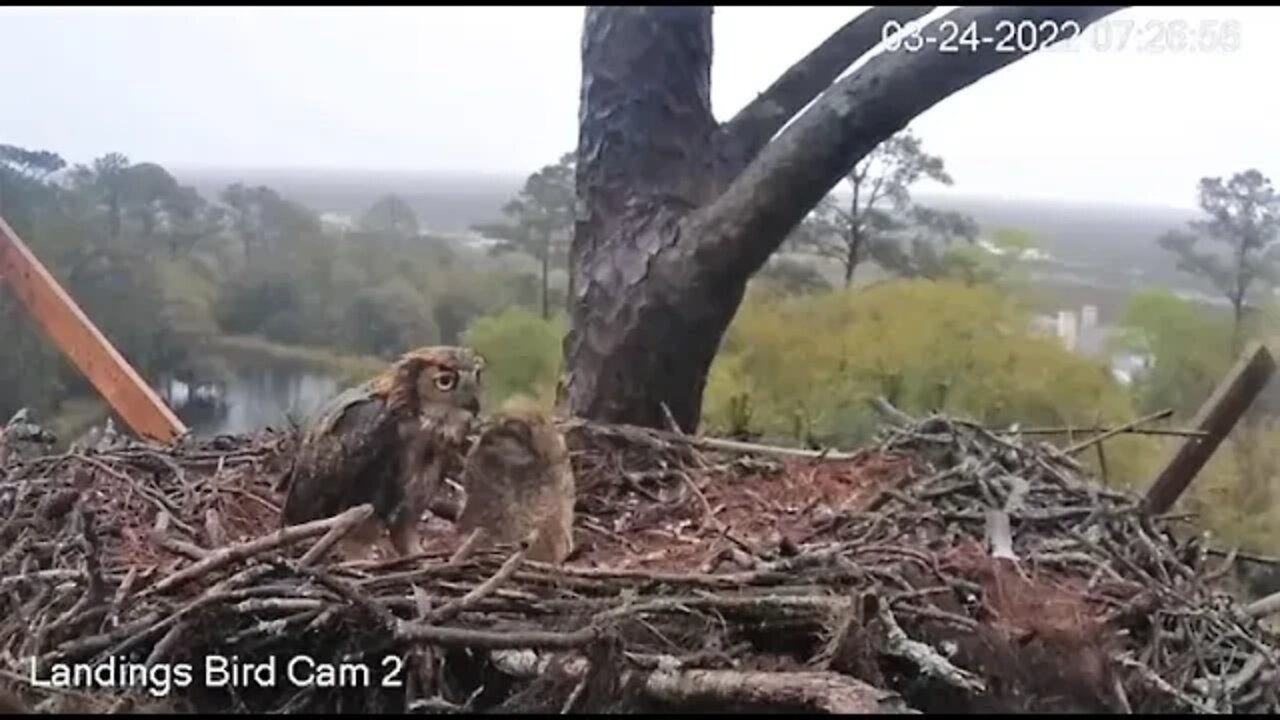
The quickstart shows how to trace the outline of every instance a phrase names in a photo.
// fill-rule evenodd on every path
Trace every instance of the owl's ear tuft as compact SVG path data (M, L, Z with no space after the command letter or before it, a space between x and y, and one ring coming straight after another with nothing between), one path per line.
M387 390L387 407L393 411L406 409L416 413L420 402L418 395L417 382L420 375L429 365L426 359L415 355L405 355L399 359L387 373L390 377Z
M428 366L427 360L420 355L410 354L406 354L399 359L396 363L397 374L403 377L408 377L416 380L417 376Z

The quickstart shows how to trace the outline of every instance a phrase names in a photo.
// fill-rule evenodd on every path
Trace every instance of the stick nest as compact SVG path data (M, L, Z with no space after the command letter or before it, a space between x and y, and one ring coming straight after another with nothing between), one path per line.
M424 517L425 552L407 559L346 559L334 543L361 511L280 531L277 480L287 466L294 436L275 432L167 447L133 445L117 450L47 456L9 465L0 482L0 685L26 706L45 711L378 712L761 710L847 712L1280 712L1280 644L1215 583L1221 574L1194 533L1175 533L1175 518L1145 518L1136 498L1092 484L1078 464L1049 445L1005 438L965 421L935 417L886 431L877 445L838 458L798 456L763 447L730 450L666 432L565 422L579 480L575 555L560 569L525 560L519 548L500 548L455 565L447 560L461 540L446 520ZM216 671L231 665L242 673L229 681Z

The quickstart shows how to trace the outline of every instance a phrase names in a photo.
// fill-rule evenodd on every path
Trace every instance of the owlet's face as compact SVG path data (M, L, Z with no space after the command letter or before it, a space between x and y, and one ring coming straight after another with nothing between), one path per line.
M417 379L417 391L420 409L433 405L443 405L465 409L474 414L478 414L481 388L481 377L486 364L482 357L466 348L433 348L427 356L425 365Z

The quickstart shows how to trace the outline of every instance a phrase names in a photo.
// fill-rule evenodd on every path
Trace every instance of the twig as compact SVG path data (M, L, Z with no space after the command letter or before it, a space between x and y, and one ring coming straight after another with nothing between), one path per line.
M1213 714L1212 710L1182 691L1178 689L1145 664L1128 657L1121 656L1115 659L1121 664L1137 671L1138 675L1150 686L1181 702L1185 707L1190 708L1198 713Z
M211 551L193 544L172 537L159 532L152 531L149 536L156 544L176 554L196 560L203 560L209 557Z
M690 445L705 449L751 454L759 454L796 457L834 461L846 461L859 459L863 454L855 452L838 452L827 449L817 450L780 446L767 445L733 440L702 437L690 437L687 441Z
M1072 455L1110 438L1129 431L1139 426L1169 417L1174 413L1171 407L1142 417L1092 437L1086 440L1075 443L1062 450L1063 454Z
M970 693L983 693L986 689L985 683L971 673L956 667L927 644L910 639L896 622L887 602L877 601L877 615L886 633L886 642L885 651L892 655L898 656L911 662L925 674L934 677L955 687Z
M298 564L293 566L295 570L316 580L337 593L345 599L363 609L388 630L394 629L398 620L395 616L352 584L344 582L321 570Z
M189 629L191 625L185 621L180 621L173 625L162 639L156 643L145 664L149 666L153 666L161 662Z
M213 508L208 508L205 513L204 518L205 531L210 545L215 548L225 546L228 541L225 530L222 524L217 510Z
M159 508L156 521L174 535L175 518L207 518L198 535L173 542L148 537L153 500L101 473L76 507L97 517L103 597L91 601L90 555L78 514L44 519L37 512L47 498L76 488L70 471L90 473L82 463L19 464L0 486L0 668L27 671L18 658L100 663L110 656L159 663L218 651L252 657L304 651L341 659L405 656L404 688L384 697L401 707L466 713L541 687L526 684L550 663L569 669L554 697L534 697L550 711L582 712L598 689L582 652L606 634L621 642L618 667L600 668L621 702L635 696L679 709L884 711L849 673L882 684L864 664L884 654L905 660L909 670L956 689L959 702L1000 678L1002 691L985 699L1018 698L1018 708L1041 712L1049 704L1021 673L1006 673L989 658L952 655L997 624L983 611L992 563L981 541L990 510L1018 524L1017 534L992 525L988 546L1001 556L1016 548L1030 595L1051 595L1065 610L1100 625L1107 648L1117 640L1146 670L1122 666L1097 689L1111 709L1137 713L1203 707L1223 712L1277 712L1275 640L1207 583L1204 544L1174 539L1168 516L1137 523L1134 496L1097 487L1084 469L1048 444L995 433L970 421L935 415L880 435L864 468L848 468L852 499L842 503L809 475L818 462L781 463L726 451L713 458L688 440L652 431L593 425L571 440L584 514L579 527L615 528L617 542L587 548L581 564L551 565L497 549L451 564L445 546L384 562L323 562L355 516L328 518L291 548L273 527L261 539L206 551L197 563L158 550L213 541L209 508L234 539L264 516L256 493L271 484L274 469L250 468L211 477L190 459L191 451L154 448L189 475L186 488L153 484L148 474L164 470L154 458L96 455L150 490L165 487L181 515ZM291 691L184 699L214 711L266 708L310 712L385 708L384 701L367 694ZM750 552L770 544L775 530L790 538L781 560L753 559L754 569L697 572L707 552L729 542ZM707 502L682 496L679 518L669 501L626 492L620 475L672 487L691 482ZM453 666L459 647L488 657L509 680L497 684ZM793 654L800 667L777 673L755 670L773 651ZM1074 658L1050 642L1042 648L1071 681L1079 676ZM723 522L722 532L676 535L698 525L697 503ZM787 485L766 488L746 479L764 471L789 473ZM182 574L193 575L175 592L139 591ZM645 565L629 570L622 546L633 538ZM1030 620L1039 610L1024 608L1004 620ZM783 486L801 493L779 503ZM862 656L868 633L876 652ZM669 534L644 533L673 525Z
M1118 674L1112 677L1111 681L1113 693L1117 704L1122 714L1133 714L1133 710L1126 691L1125 691L1122 680Z
M594 431L607 436L621 437L636 441L647 441L651 445L655 444L667 446L678 445L743 454L756 454L825 459L835 461L844 461L858 459L862 453L838 453L825 450L812 450L790 447L768 445L701 436L683 435L639 426L619 425L602 426L577 418L562 423L565 429L582 428L589 432Z
M451 556L449 560L449 565L456 565L466 561L484 541L488 534L486 529L482 527L480 528L475 528L464 540Z
M705 495L688 472L679 471L678 474L693 493L698 500L703 514L703 525L719 526L720 522L716 519L714 510Z
M873 409L888 421L893 424L900 427L908 427L916 424L916 420L912 417L894 406L884 396L875 396L869 401Z
M80 454L72 454L71 457L81 462L91 465L129 485L161 509L169 512L173 516L173 522L179 526L182 530L192 536L196 535L195 529L177 517L179 510L170 500L163 495L143 485L128 475L95 458Z
M651 699L674 705L735 706L800 709L836 714L915 714L896 693L874 687L847 675L821 671L764 672L749 671L681 669L669 658L655 670L644 674L630 669L623 673L619 682L625 686L637 685ZM531 678L545 672L549 660L506 651L493 654L496 666L503 672L519 678ZM582 680L588 675L588 662L579 656L562 663L561 670L568 678Z
M1225 550L1220 548L1208 547L1204 550L1208 553L1223 556L1231 556L1243 560L1260 564L1270 565L1274 567L1280 568L1280 557L1262 555L1244 551L1234 548L1230 550Z
M664 417L664 421L668 431L681 435L685 434L676 420L667 403L661 401L660 407Z
M895 693L870 686L854 678L832 672L748 672L721 670L659 670L649 675L644 684L646 695L670 703L730 703L769 707L796 707L833 714L912 713Z
M204 559L166 578L150 588L147 593L161 593L177 587L230 564L327 532L335 526L349 522L351 517L364 512L361 506L346 511L340 515L278 530L266 536L227 547L212 553Z
M578 681L565 702L561 707L560 714L569 714L572 709L584 691L588 683L589 675L585 672L582 678Z
M432 623L440 623L449 621L494 591L511 577L524 561L528 551L527 545L511 555L503 564L496 573L462 597L445 604L429 614L428 621Z
M1013 561L1017 561L1017 556L1013 550L1009 514L1002 510L988 510L986 526L989 551L993 559L1001 559Z
M81 638L64 643L50 653L41 658L41 666L48 658L61 657L72 657L85 653L92 653L106 648L124 638L128 638L145 630L160 618L159 613L151 612L130 623L110 632Z
M424 643L452 647L465 647L477 650L495 650L525 648L568 649L583 647L596 639L598 631L591 626L567 633L536 631L493 632L434 626L401 620L397 626L395 636L399 642Z
M1280 612L1280 592L1277 592L1250 603L1244 609L1245 614L1250 617L1256 619L1260 619L1265 618Z
M369 503L355 507L347 513L344 520L333 525L300 559L299 565L306 567L313 564L326 554L332 547L359 525L367 521L373 514L373 507Z
M1118 428L1103 426L1091 426L1087 427L1077 427L1031 428L1012 430L992 430L992 432L1003 435L1041 436L1046 435L1071 435L1077 433L1092 434L1113 432L1118 431L1123 434L1131 434L1153 436L1165 436L1190 438L1205 437L1207 433L1200 431L1187 429L1125 428Z

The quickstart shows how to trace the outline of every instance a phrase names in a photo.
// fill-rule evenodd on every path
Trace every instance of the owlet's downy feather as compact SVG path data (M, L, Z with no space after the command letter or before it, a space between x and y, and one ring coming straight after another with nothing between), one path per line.
M457 562L476 550L495 544L515 544L530 540L526 557L531 560L554 563L561 563L573 550L572 527L574 515L575 483L565 440L548 415L527 399L517 399L507 403L482 432L466 458L463 474L465 501L456 526L469 537L453 558Z

